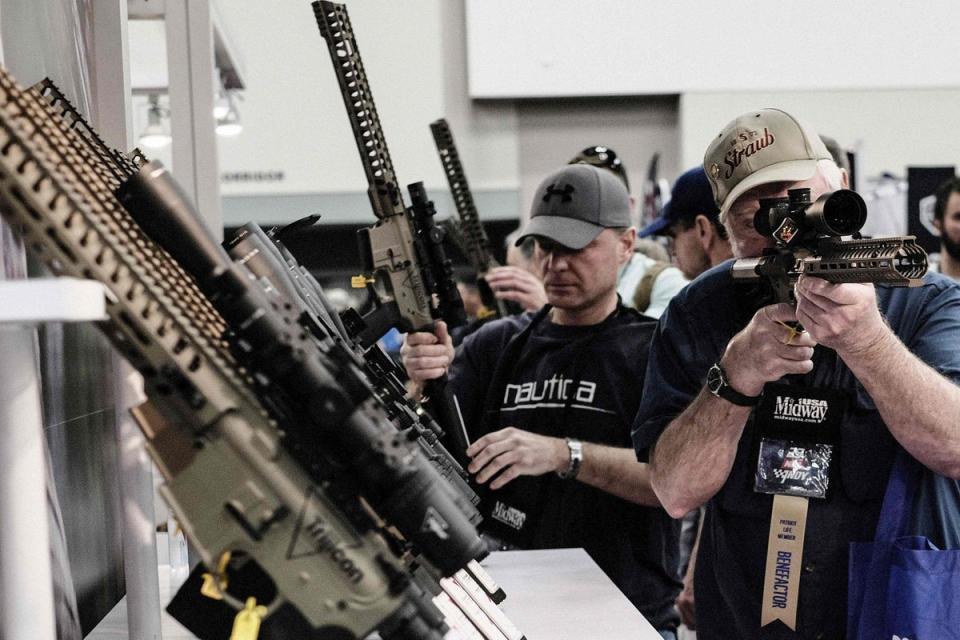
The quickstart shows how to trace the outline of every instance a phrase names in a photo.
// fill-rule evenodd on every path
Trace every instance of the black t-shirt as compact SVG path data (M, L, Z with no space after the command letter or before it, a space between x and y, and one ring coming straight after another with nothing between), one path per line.
M631 423L639 405L649 341L656 322L622 306L615 314L597 326L566 326L550 323L545 309L536 315L528 313L488 323L463 342L449 373L457 397L472 441L484 434L510 426L553 437L573 437L582 441L629 448ZM671 519L663 509L639 506L577 481L563 480L552 473L536 477L522 476L498 491L482 491L487 532L525 548L583 547L614 582L656 628L665 628L677 622L672 603L681 586L675 579L678 550L679 521Z
M809 500L800 585L796 633L777 622L760 629L760 613L772 496L754 491L759 432L751 417L746 424L727 482L707 504L694 577L698 637L702 640L751 640L838 639L844 636L846 626L849 543L872 541L896 445L870 396L833 350L817 347L814 357L814 370L804 378L803 384L845 392L849 401L838 435L827 498ZM703 387L707 369L720 358L729 340L747 324L758 306L757 291L745 291L734 283L729 261L705 273L672 300L653 337L645 391L632 436L639 457L644 460L667 425L688 406ZM956 382L960 376L960 287L938 275L928 275L920 288L901 288L876 285L878 304L891 328L915 355ZM904 393L921 393L904 380Z

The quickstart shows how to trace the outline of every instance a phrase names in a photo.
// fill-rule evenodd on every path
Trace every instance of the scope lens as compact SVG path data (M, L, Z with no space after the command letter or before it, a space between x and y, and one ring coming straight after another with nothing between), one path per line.
M849 190L838 190L828 196L823 205L822 222L827 228L822 230L832 235L839 236L850 235L860 230L865 222L867 213L865 202L856 192Z

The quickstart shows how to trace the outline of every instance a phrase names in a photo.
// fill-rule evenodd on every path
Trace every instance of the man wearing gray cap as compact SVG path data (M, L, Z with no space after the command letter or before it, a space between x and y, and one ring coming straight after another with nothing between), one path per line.
M772 304L754 284L745 290L733 280L730 262L703 274L672 301L652 342L643 396L632 436L640 460L650 460L652 487L669 513L677 516L706 503L695 576L697 632L700 640L739 639L843 638L847 629L847 573L851 543L873 541L893 460L901 448L930 471L952 478L960 477L960 348L960 288L937 274L928 274L919 288L861 284L835 284L802 275L795 288L796 304ZM737 259L760 256L773 242L753 229L760 198L784 196L789 188L810 187L812 199L847 184L816 132L784 111L765 109L741 115L726 126L708 148L703 163ZM934 529L922 531L942 548L946 540Z
M410 378L419 384L449 369L450 382L459 400L472 444L466 452L471 459L468 469L482 488L485 533L512 546L526 548L583 547L656 629L672 634L678 619L671 603L679 590L676 571L678 523L667 516L650 490L647 465L637 461L630 444L630 427L637 410L653 321L623 306L616 292L618 270L632 255L635 236L626 188L609 171L588 165L569 165L546 178L537 190L529 222L519 240L532 236L536 242L535 255L550 302L539 311L490 322L465 340L455 353L440 322L436 334L410 334L401 352Z

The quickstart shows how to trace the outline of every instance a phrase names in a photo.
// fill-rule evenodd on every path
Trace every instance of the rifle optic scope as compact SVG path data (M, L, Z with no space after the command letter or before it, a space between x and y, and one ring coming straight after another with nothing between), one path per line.
M788 190L788 197L760 198L759 208L754 218L754 227L762 235L775 238L780 246L789 246L807 242L815 242L817 238L827 236L839 237L853 234L860 230L866 221L867 211L864 200L854 190L842 189L821 195L816 201L811 202L811 192L808 187Z

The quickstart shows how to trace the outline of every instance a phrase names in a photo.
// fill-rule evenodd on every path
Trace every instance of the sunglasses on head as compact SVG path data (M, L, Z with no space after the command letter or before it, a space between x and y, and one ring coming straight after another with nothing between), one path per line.
M597 145L585 148L567 164L573 164L582 163L604 168L612 172L622 181L629 192L630 188L625 168L614 150L604 146Z

